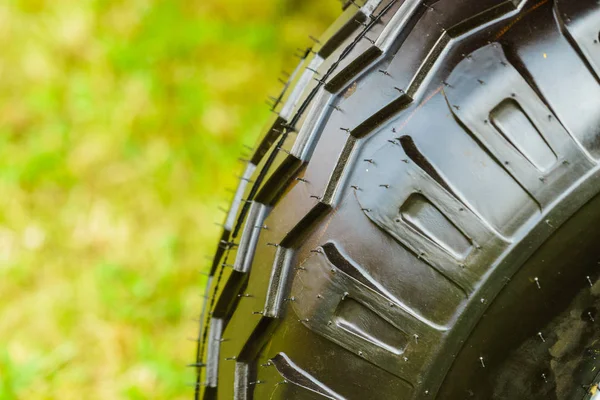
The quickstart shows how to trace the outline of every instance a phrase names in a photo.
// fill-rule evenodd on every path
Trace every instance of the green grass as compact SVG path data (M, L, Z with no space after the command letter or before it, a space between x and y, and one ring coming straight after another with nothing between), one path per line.
M197 335L196 319L201 310L202 279L198 272L207 266L205 256L212 254L219 232L214 222L225 218L216 206L227 206L227 187L234 187L242 143L253 145L269 113L263 99L281 90L276 78L282 69L291 69L296 61L292 55L297 47L311 45L307 34L319 35L340 11L338 0L113 0L7 0L0 3L0 257L0 399L187 399L192 395L193 371L184 367L193 358L195 343L186 339Z

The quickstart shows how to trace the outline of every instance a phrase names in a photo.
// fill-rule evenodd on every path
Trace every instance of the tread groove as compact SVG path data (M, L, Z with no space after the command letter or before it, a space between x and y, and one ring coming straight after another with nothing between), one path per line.
M331 208L329 205L319 201L315 205L285 237L281 242L280 245L286 248L294 248L300 245L303 235L307 234L307 230L319 219L323 217Z
M442 176L438 172L435 168L421 152L420 152L411 136L407 135L403 135L398 139L405 153L415 164L429 175L439 184L457 199L458 197Z
M397 98L375 113L375 114L368 118L351 131L351 135L357 138L362 138L393 116L405 109L413 102L413 98L405 93L400 93Z
M382 290L373 283L371 279L366 278L362 272L341 254L334 243L327 243L322 246L322 248L328 260L339 269L348 275L375 291L384 294Z
M330 399L340 400L344 400L344 398L332 390L292 362L284 353L280 353L271 359L271 361L277 370L286 381L306 389Z
M290 182L295 175L301 168L304 163L294 155L288 154L283 162L277 166L276 170L272 174L259 190L254 199L258 202L265 204L271 205L275 204L282 193L289 185Z

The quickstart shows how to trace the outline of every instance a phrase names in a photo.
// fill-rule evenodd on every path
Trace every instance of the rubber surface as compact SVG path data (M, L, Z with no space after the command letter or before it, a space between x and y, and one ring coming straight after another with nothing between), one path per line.
M210 274L207 302L199 337L197 399L364 399L477 398L481 399L584 398L595 367L596 298L598 215L595 197L600 190L600 43L600 7L596 1L442 0L373 0L347 3L342 16L306 54L277 101L266 135L260 140L240 182Z

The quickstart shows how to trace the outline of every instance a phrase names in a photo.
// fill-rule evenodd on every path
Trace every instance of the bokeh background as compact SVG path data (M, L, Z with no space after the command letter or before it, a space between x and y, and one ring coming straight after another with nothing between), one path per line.
M319 35L340 11L340 0L6 0L0 2L0 399L190 399L193 391L194 371L184 366L193 359L198 316L202 306L203 277L198 273L207 267L206 256L213 253L223 212L241 165L237 160L244 144L253 145L269 113L263 100L282 89L277 79L282 69L291 70L298 61L293 55L297 47L310 46L309 34Z

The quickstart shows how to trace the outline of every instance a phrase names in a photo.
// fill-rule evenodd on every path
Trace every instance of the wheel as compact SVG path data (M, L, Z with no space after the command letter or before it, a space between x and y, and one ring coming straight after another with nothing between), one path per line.
M307 53L274 106L272 119L243 174L212 266L198 348L196 397L204 399L579 399L597 397L600 342L600 196L600 5L594 0L402 0L348 1L342 16Z

